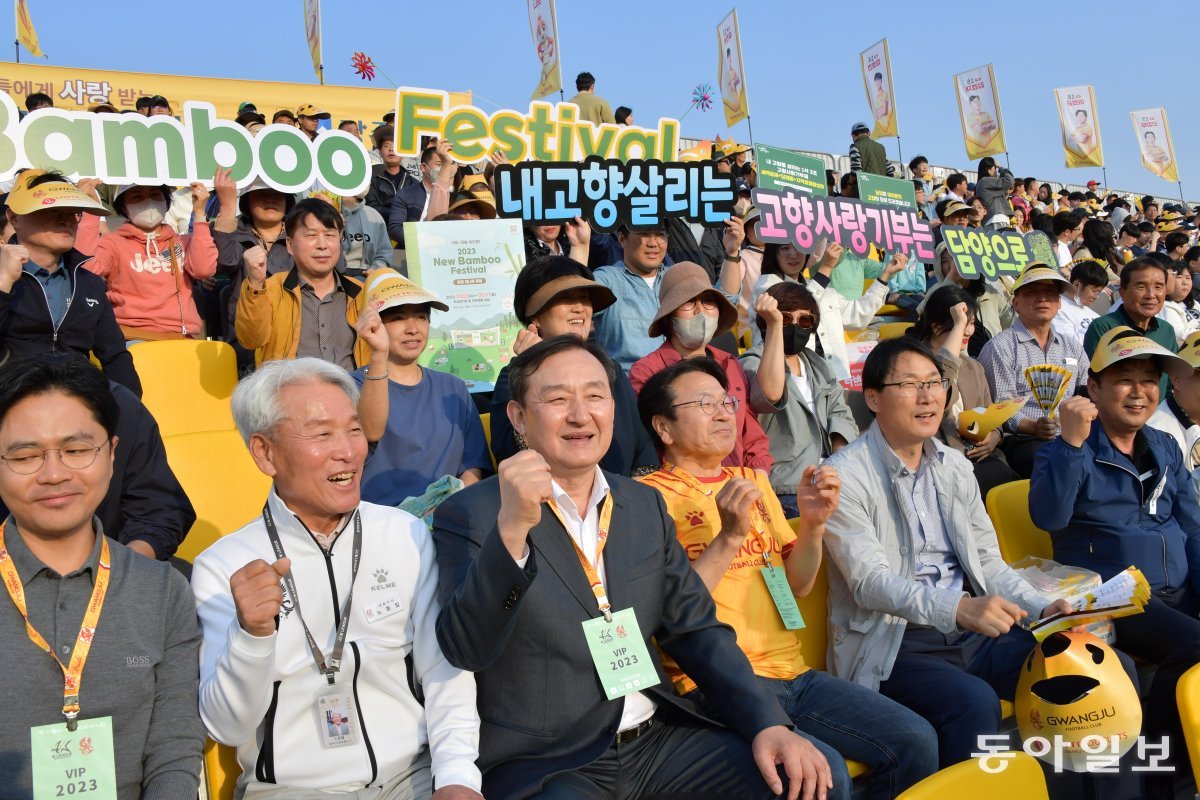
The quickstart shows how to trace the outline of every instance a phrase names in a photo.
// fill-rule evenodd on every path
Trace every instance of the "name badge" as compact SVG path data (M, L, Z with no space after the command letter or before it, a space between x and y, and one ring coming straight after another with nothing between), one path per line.
M323 747L327 749L353 745L357 742L356 726L352 693L348 691L327 691L318 694L316 702L316 714L319 738Z
M1078 362L1076 358L1069 357L1065 357L1064 362L1066 366L1077 366Z
M75 731L68 731L65 722L31 728L32 775L34 800L47 800L65 797L81 797L87 800L117 800L117 788L111 716L93 719L79 720Z
M594 664L607 698L611 700L660 684L660 680L649 654L633 608L612 613L612 621L608 622L602 617L583 622L582 626Z
M370 605L364 607L364 615L368 624L372 624L387 617L391 616L403 610L403 605L400 598L396 596L392 596Z
M785 570L768 566L760 570L769 592L786 630L798 630L806 627L790 586L787 581Z

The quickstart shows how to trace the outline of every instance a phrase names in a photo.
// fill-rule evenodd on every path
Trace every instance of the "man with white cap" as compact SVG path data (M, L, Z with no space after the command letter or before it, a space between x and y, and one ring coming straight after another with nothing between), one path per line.
M15 354L35 356L55 352L74 351L86 356L93 354L110 380L116 381L140 396L142 387L107 295L104 280L81 268L90 258L75 248L83 213L102 217L106 212L103 205L55 171L28 170L20 174L6 200L8 223L14 227L15 236L0 247L0 366Z
M985 370L993 397L999 399L1025 397L1027 403L1004 427L1006 437L1002 447L1010 465L1023 478L1031 474L1034 455L1043 444L1057 436L1057 424L1039 404L1023 375L1028 366L1048 364L1064 367L1070 374L1066 396L1087 385L1088 357L1078 342L1055 331L1051 325L1061 306L1061 293L1072 286L1059 272L1043 263L1037 262L1028 265L1014 286L1012 304L1018 318L1010 327L994 336L981 350L979 360Z
M1169 435L1145 425L1158 404L1160 375L1190 376L1193 365L1128 326L1119 326L1105 333L1096 345L1088 377L1088 398L1072 397L1059 406L1062 433L1037 453L1028 504L1034 524L1050 533L1056 561L1090 569L1109 579L1131 565L1141 570L1153 592L1143 613L1114 620L1118 644L1123 651L1158 665L1148 698L1144 732L1152 741L1169 735L1173 762L1187 764L1175 697L1178 678L1200 659L1200 506L1180 449Z
M417 363L429 340L431 310L450 311L444 302L392 269L383 269L369 275L365 307L355 329L371 348L369 365L351 374L362 389L358 407L365 436L374 449L363 474L363 497L383 505L398 505L409 497L422 496L431 484L448 474L469 485L491 473L491 460L480 418L464 380L449 372L428 369Z

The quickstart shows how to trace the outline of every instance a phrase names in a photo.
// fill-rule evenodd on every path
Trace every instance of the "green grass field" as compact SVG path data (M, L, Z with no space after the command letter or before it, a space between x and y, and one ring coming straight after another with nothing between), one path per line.
M468 383L472 391L490 391L499 372L512 358L511 347L507 345L487 346L477 346L453 349L449 336L432 331L424 354L419 361L424 366L456 375ZM502 342L512 342L520 327L503 328Z

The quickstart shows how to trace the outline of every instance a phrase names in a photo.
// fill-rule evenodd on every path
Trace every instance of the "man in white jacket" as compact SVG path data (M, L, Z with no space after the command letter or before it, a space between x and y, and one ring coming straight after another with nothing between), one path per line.
M425 525L404 511L360 502L360 481L367 447L356 412L358 389L345 371L315 358L269 362L239 385L232 400L234 419L259 468L274 481L261 517L215 543L196 560L192 579L202 626L200 712L211 737L237 748L246 798L304 800L329 797L386 800L480 800L481 775L476 766L479 722L473 676L447 664L436 640L437 568L431 536Z

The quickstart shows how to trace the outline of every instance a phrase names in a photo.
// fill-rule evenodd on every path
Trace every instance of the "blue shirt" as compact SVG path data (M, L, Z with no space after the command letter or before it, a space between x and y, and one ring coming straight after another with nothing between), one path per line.
M37 279L44 290L49 310L54 326L57 327L65 316L69 306L73 287L70 272L60 259L58 267L52 272L29 260L23 266L23 270Z
M395 507L408 498L422 495L431 483L446 475L458 476L473 467L491 472L491 460L479 415L464 381L450 374L422 368L422 379L416 386L406 386L388 380L389 404L385 434L370 449L362 478L362 500ZM365 379L365 368L350 373L360 388Z
M665 341L663 337L648 337L647 332L658 310L658 292L662 277L668 267L664 265L655 274L652 285L640 275L632 271L622 261L597 269L593 278L608 287L616 297L617 303L593 314L595 339L627 374L636 361L654 351Z

